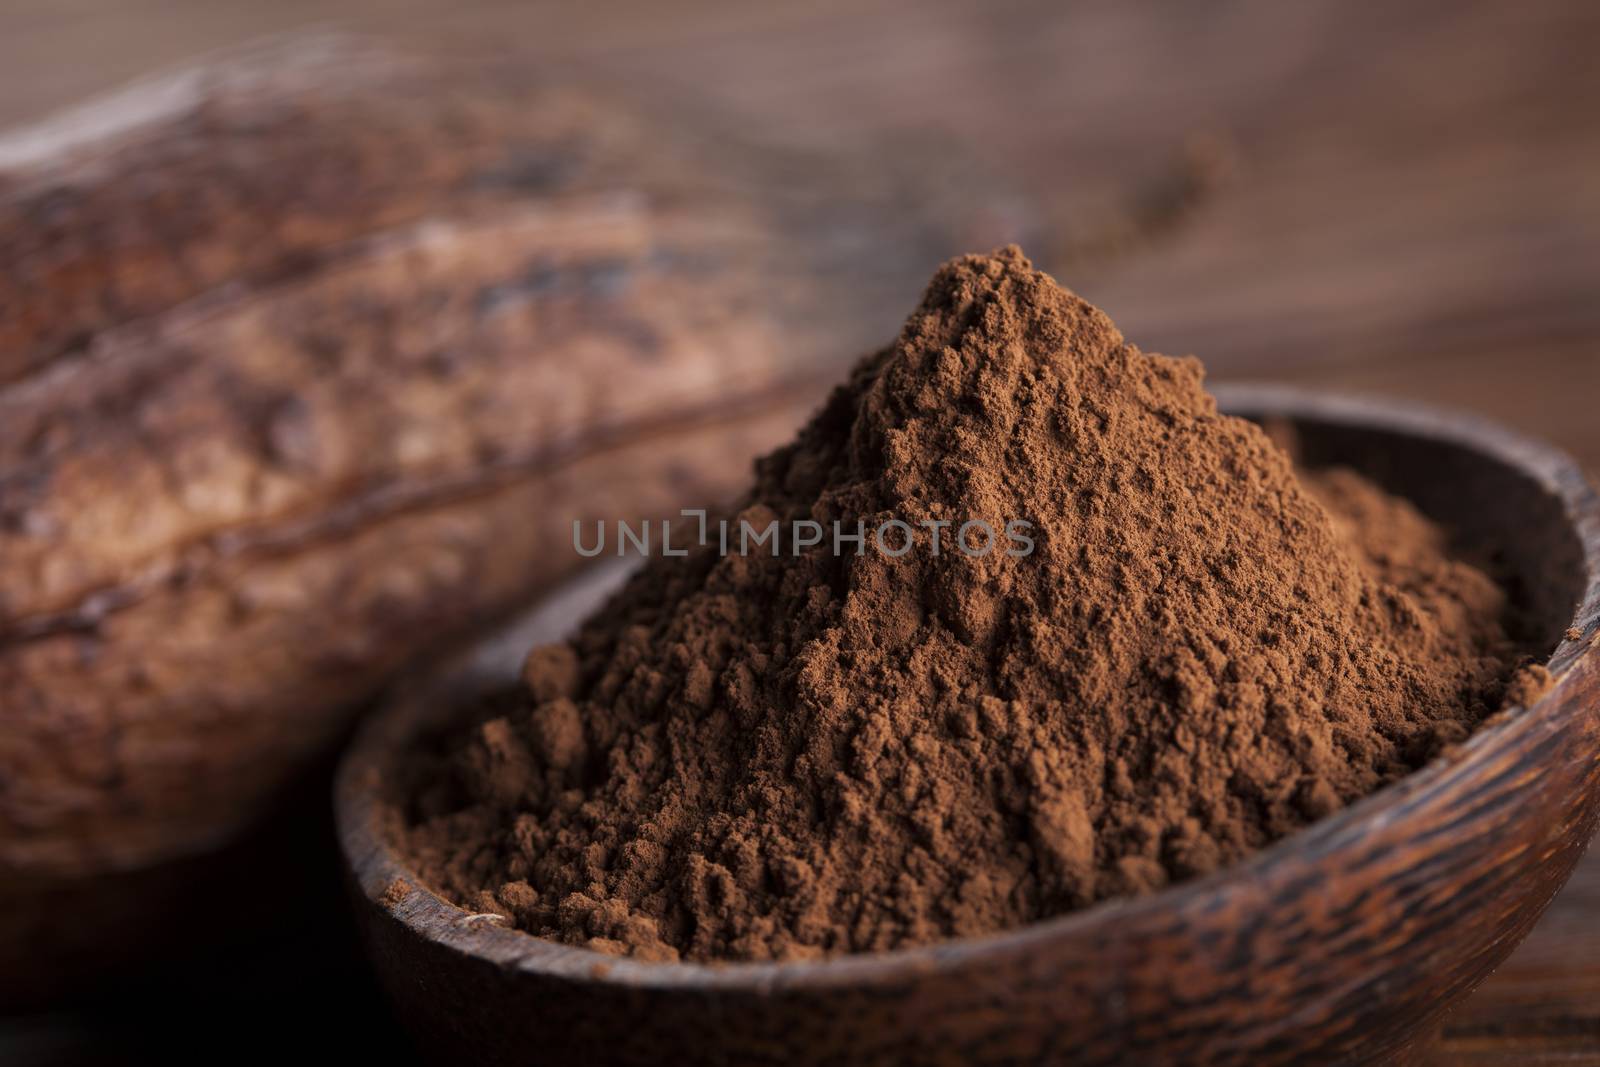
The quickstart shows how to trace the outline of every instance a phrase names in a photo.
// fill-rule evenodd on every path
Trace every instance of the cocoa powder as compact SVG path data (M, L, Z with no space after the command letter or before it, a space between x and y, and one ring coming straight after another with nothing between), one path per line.
M1482 571L1450 557L1444 533L1411 507L1346 470L1298 480L1287 456L1256 425L1218 414L1196 361L1141 353L1105 317L1009 250L947 263L893 345L865 359L792 444L762 459L738 519L911 524L917 544L903 555L816 547L725 556L713 546L650 562L569 643L533 650L521 694L509 694L472 727L417 759L406 846L419 873L455 902L546 938L651 960L789 959L899 947L1005 929L1118 895L1144 892L1227 864L1415 769L1501 704L1517 652L1502 628L1503 594ZM1032 553L932 551L933 521L983 519L997 529L1018 518L1032 522Z

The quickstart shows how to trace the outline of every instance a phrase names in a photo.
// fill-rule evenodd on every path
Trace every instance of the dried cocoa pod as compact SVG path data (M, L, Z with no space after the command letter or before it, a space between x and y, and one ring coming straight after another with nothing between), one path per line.
M724 305L740 284L722 274L739 259L707 226L635 206L567 201L558 212L526 208L472 221L430 221L295 281L99 337L88 352L0 395L0 634L0 676L9 724L0 739L0 862L74 870L133 865L203 846L255 811L272 786L272 767L321 746L340 720L325 714L452 629L513 602L579 559L561 540L589 500L613 499L617 478L636 485L637 506L703 501L708 491L730 489L744 465L702 448L702 434L723 435L738 457L777 438L742 437L796 395L777 362L770 322ZM241 722L205 750L182 743L188 732L229 713ZM286 730L267 713L282 699L313 719ZM586 480L553 497L552 471L585 468ZM96 722L106 729L103 745L84 732Z
M843 200L826 189L832 169L792 155L729 150L712 125L670 127L581 91L543 86L513 66L426 64L347 42L310 40L221 60L0 143L0 971L40 982L47 960L92 962L116 939L163 931L144 895L169 909L200 858L239 838L337 740L358 705L394 672L519 605L581 562L569 543L573 520L665 515L726 496L746 481L749 457L784 438L852 353L882 339L897 308L934 263L978 239L952 204L906 193L922 171L857 165ZM73 900L71 922L47 905Z

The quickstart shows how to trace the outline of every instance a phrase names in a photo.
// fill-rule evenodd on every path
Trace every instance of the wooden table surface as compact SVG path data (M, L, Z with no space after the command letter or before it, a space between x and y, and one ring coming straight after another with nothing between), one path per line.
M9 0L0 13L0 123L18 122L194 53L312 24L343 26L433 44L488 40L523 51L532 62L646 90L660 104L713 113L755 137L864 155L933 148L967 161L960 174L1007 185L1035 226L1034 256L1113 315L1135 341L1152 350L1200 354L1214 377L1256 377L1380 392L1478 410L1560 443L1600 472L1600 4L1475 2L1362 5L1241 0L1217 5L1085 5L831 2L794 8L704 0L671 7L630 0L566 7L545 2L382 0ZM1449 1018L1428 1063L1600 1065L1600 854L1588 859L1515 955ZM970 235L979 248L1010 224Z

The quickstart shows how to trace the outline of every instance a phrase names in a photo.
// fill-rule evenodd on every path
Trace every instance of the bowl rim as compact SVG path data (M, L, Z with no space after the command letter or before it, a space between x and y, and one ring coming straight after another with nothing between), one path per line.
M585 984L659 991L771 992L783 989L861 988L1010 955L1140 915L1205 908L1232 887L1259 881L1287 862L1335 849L1379 823L1401 818L1411 803L1445 786L1530 732L1553 729L1567 706L1557 699L1577 663L1600 660L1600 497L1576 461L1563 451L1476 415L1409 401L1270 383L1242 382L1211 388L1223 413L1256 417L1279 416L1419 437L1475 451L1518 471L1557 499L1580 545L1586 585L1570 625L1581 631L1578 639L1563 638L1545 662L1555 684L1529 707L1503 710L1459 745L1407 776L1219 871L1140 896L1115 899L1004 931L907 948L798 961L648 962L566 945L480 920L438 895L404 862L390 844L376 786L394 753L431 722L422 698L441 695L441 679L455 682L454 696L505 678L477 675L458 658L427 672L436 684L374 709L356 732L340 761L334 784L335 826L347 875L367 899L420 938L507 969Z

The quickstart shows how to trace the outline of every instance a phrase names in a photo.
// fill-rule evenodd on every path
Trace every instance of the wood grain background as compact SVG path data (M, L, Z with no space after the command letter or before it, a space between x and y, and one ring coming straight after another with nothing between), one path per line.
M15 123L199 52L310 25L346 27L437 47L510 46L551 70L636 88L657 105L718 115L728 130L779 144L824 145L868 160L910 151L976 162L959 172L1007 183L1046 224L1033 256L1112 315L1142 347L1201 355L1215 378L1254 377L1368 390L1478 410L1555 441L1600 470L1600 4L1523 2L1286 3L1252 0L1206 5L823 3L791 8L707 0L678 4L388 0L8 0L0 10L0 123ZM1590 858L1520 951L1449 1020L1433 1055L1438 1064L1600 1064L1600 856ZM63 1023L47 1020L25 1031L27 1048L58 1050ZM886 334L904 309L885 309Z

